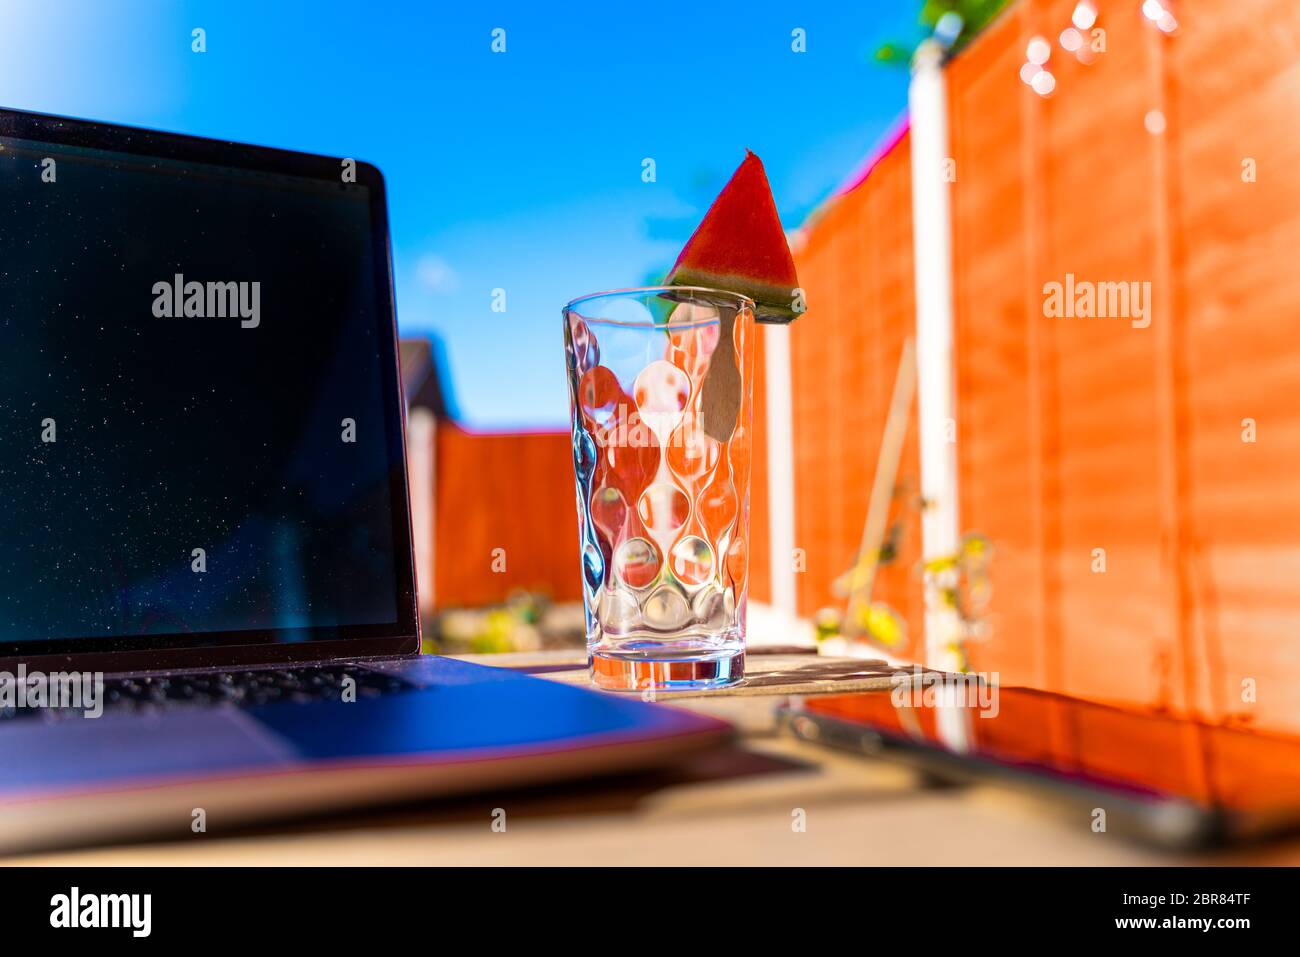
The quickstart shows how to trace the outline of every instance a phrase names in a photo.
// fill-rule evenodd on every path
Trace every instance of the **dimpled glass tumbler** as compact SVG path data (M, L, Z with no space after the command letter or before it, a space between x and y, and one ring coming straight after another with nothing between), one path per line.
M749 491L752 454L753 302L739 294L691 287L660 287L600 293L573 300L564 309L564 334L570 396L588 652L593 683L603 688L638 691L699 689L731 685L744 676Z

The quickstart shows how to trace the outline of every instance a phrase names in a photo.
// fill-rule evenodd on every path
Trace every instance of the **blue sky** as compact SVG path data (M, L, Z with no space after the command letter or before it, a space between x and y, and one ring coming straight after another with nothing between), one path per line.
M865 2L575 3L553 11L526 2L461 4L200 0L0 0L0 105L366 159L383 169L389 189L400 325L404 334L432 332L442 339L460 417L474 428L557 427L567 418L559 309L566 300L587 292L638 284L669 267L690 230L749 147L763 157L785 225L793 228L843 180L906 108L906 72L871 62L880 41L916 38L918 0ZM207 53L191 53L191 29L206 29ZM791 30L806 30L807 53L791 52ZM505 29L506 53L491 53L492 29ZM642 183L642 160L655 159L657 182ZM491 311L494 288L506 290L506 313Z

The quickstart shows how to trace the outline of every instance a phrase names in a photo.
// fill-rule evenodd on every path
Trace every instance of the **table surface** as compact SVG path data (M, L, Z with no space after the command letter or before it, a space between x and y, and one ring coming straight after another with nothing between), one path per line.
M848 865L1047 865L1300 864L1300 838L1248 849L1196 855L1171 853L1137 844L1117 834L1092 833L1090 816L999 786L938 787L903 766L826 749L794 739L777 727L776 708L796 695L887 689L892 668L881 662L803 654L749 654L745 687L727 692L671 696L673 704L733 721L741 733L735 746L695 757L669 771L331 816L312 821L193 835L177 841L98 848L12 858L8 864L113 865L657 865L661 864ZM579 651L465 657L469 660L522 669L552 680L586 683L585 660Z

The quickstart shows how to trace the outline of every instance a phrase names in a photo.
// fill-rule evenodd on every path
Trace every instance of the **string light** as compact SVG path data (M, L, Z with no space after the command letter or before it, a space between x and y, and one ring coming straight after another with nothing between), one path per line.
M1141 8L1144 16L1151 21L1163 32L1167 34L1173 34L1178 28L1178 23L1172 12L1168 9L1158 0L1145 0Z
M1032 89L1041 96L1045 97L1051 94L1055 88L1056 82L1053 74L1046 70L1040 70L1033 77L1030 83Z

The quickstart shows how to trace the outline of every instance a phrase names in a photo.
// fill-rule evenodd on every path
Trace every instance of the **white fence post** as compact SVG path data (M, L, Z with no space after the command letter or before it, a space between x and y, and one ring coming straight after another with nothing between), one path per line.
M943 70L943 50L934 40L925 41L915 54L909 93L911 153L921 489L925 506L922 517L922 553L926 563L957 554L959 534L953 351L953 306L950 198L946 162L950 157L948 142L946 80ZM964 665L961 624L955 608L945 601L943 592L951 583L952 573L925 574L925 644L927 665L944 670L960 670Z

